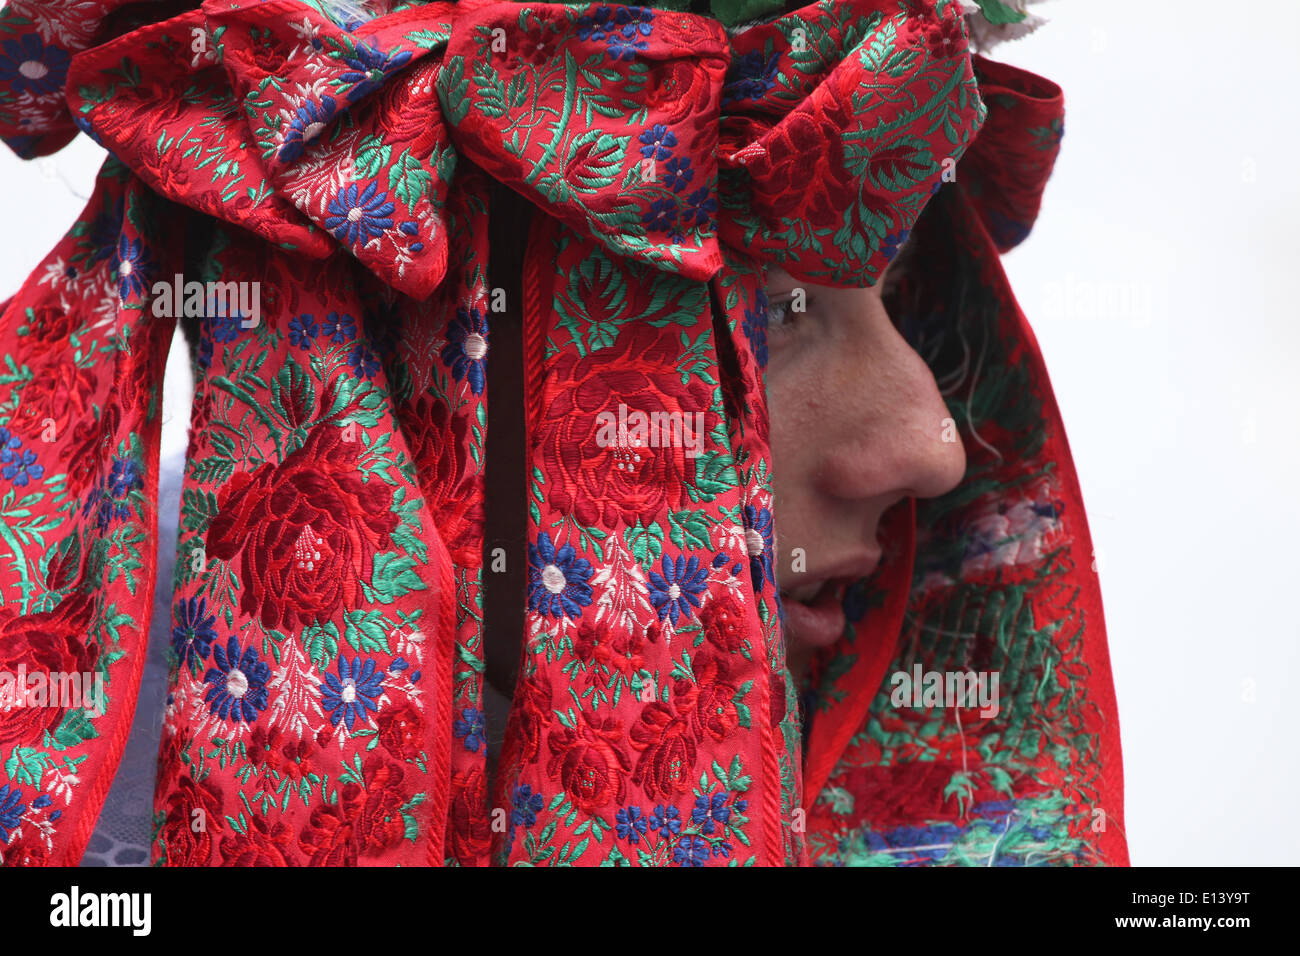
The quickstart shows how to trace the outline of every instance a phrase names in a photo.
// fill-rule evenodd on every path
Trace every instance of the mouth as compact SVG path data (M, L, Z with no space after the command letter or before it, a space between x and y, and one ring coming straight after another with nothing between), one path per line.
M846 616L842 605L849 586L875 572L880 556L878 551L860 562L838 568L841 573L831 576L813 576L806 582L780 592L790 638L805 645L819 648L833 645L844 633L846 626Z
M828 578L819 584L813 583L782 593L787 624L792 638L810 646L825 647L835 643L843 633L846 625L846 618L842 607L844 595L851 582L846 578Z

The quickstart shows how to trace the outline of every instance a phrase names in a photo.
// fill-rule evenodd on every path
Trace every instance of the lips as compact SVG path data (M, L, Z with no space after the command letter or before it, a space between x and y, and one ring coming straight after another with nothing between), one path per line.
M820 586L814 584L795 589L783 597L786 622L792 638L808 645L819 647L829 646L837 641L844 632L846 620L842 605L844 594L850 582L843 578L831 578L822 582Z
M846 626L846 617L843 608L843 599L848 588L856 582L874 573L881 559L881 551L877 548L866 553L812 572L798 582L796 586L780 591L789 640L809 646L824 647L834 644L843 634Z

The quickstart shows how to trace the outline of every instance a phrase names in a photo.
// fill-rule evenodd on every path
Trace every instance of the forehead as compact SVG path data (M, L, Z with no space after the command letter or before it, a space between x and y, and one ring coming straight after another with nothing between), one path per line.
M767 266L768 285L783 287L798 287L802 285L819 286L819 283L805 282L796 278L778 264L772 263ZM896 264L902 260L910 245L910 237L899 249L891 261L885 266L876 282L871 286L862 288L880 289Z

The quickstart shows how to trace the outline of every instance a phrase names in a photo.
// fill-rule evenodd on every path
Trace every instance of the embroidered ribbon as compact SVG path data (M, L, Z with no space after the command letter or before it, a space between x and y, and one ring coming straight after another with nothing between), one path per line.
M92 46L100 4L63 38L71 66L48 53L38 18L10 17L11 87L44 96L62 66L73 122L112 152L85 215L6 308L0 333L10 404L0 407L7 490L0 522L13 556L0 569L0 667L26 656L47 668L98 667L107 682L106 714L72 710L0 716L0 843L8 859L73 863L87 841L131 724L152 600L159 382L175 315L157 315L157 279L260 283L260 315L203 312L174 614L173 677L159 767L156 856L167 864L406 863L797 863L806 860L798 714L779 639L764 385L763 264L774 262L809 282L871 285L986 117L955 4L819 3L732 36L701 15L613 5L438 3L406 7L346 30L298 1L211 3ZM530 585L522 670L494 797L487 796L482 699L483 464L490 312L486 218L489 179L505 183L538 206L525 264L530 518ZM703 417L700 450L597 436L601 413L659 412L677 427ZM29 156L66 142L66 114L43 103L6 124L6 140ZM816 722L812 753L829 766L844 743L820 744ZM176 242L216 220L212 241Z

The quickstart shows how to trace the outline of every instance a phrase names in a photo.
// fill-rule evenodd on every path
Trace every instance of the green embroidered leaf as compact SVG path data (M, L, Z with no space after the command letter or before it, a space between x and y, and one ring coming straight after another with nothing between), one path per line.
M93 725L83 708L73 707L66 712L59 726L50 737L51 746L57 750L69 749L78 745L84 741L98 737L99 733Z
M629 550L643 567L648 567L662 556L664 532L658 522L652 522L648 528L642 527L639 522L634 526L625 528L623 536Z
M711 549L708 517L705 511L687 511L669 512L670 538L675 544L684 549Z
M409 150L405 150L389 172L389 184L396 194L408 207L413 208L425 195L432 181L432 175L411 154Z
M387 654L392 654L388 640L388 629L386 620L380 612L372 610L368 611L355 610L345 613L345 638L354 649L364 652L381 651Z
M386 552L375 555L370 589L373 593L372 599L387 604L413 591L426 589L426 585L414 570L417 562L411 557L391 552Z
M302 638L312 664L319 670L328 669L338 655L339 635L336 625L332 622L328 622L324 625L312 625L304 630Z
M892 21L886 21L882 27L877 31L872 41L867 48L862 51L860 61L863 67L872 72L880 72L893 51L896 41L896 30Z
M391 154L391 146L386 144L381 136L372 135L364 138L359 145L354 160L354 168L357 178L375 178L383 168L388 165Z
M565 178L574 191L593 195L613 184L622 167L622 161L631 138L611 136L598 129L587 129L570 140L565 163Z
M1022 22L1028 14L1015 9L1000 0L976 0L985 19L994 24L1005 24Z
M34 748L20 746L15 748L3 767L9 779L21 785L34 787L38 785L45 771L49 755Z

